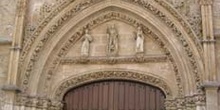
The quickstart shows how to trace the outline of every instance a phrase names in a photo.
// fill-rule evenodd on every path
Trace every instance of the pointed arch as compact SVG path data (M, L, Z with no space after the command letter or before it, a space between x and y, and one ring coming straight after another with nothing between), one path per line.
M88 73L87 73L74 77L69 78L64 81L60 82L60 84L56 87L58 88L54 88L53 92L50 97L55 100L61 101L63 98L66 92L67 92L71 89L84 84L96 81L113 80L122 80L135 81L143 83L154 86L159 88L165 93L166 97L171 98L173 97L172 91L165 81L164 81L160 78L158 78L148 75L136 72L121 70L113 70L115 71L107 70L105 71L101 70L103 71L99 71Z
M190 37L186 30L184 30L182 24L177 20L167 10L163 10L159 4L150 4L149 2L150 6L156 6L151 9L146 5L138 6L141 4L132 4L131 1L127 2L126 0L118 1L100 1L96 2L92 2L91 4L81 5L85 7L81 11L76 13L71 13L71 11L76 9L74 4L71 4L51 20L48 24L43 27L38 26L43 30L41 31L36 31L37 35L35 40L29 40L34 41L32 45L26 46L27 50L29 50L28 54L24 53L23 58L25 57L22 70L23 75L21 76L22 80L21 84L26 88L30 88L31 92L36 93L37 89L36 87L40 82L41 77L45 73L49 73L46 75L51 75L50 71L44 68L52 68L58 64L59 64L59 60L55 59L63 55L58 52L68 52L63 48L60 47L61 44L64 48L67 42L73 43L76 37L82 34L82 28L85 28L80 26L84 22L89 21L94 17L99 15L99 13L107 11L118 11L128 15L133 16L142 22L146 26L150 28L154 33L158 32L156 35L163 41L172 52L172 56L175 63L175 71L180 72L181 76L183 81L180 86L184 86L184 93L189 94L196 91L200 85L201 79L202 67L201 54L200 56L198 47L194 45L194 41ZM31 83L31 79L36 79ZM73 35L77 36L71 39ZM83 26L87 26L85 22ZM164 19L169 20L164 22ZM51 48L46 48L48 46ZM158 6L157 9L155 7ZM75 16L71 15L75 14Z

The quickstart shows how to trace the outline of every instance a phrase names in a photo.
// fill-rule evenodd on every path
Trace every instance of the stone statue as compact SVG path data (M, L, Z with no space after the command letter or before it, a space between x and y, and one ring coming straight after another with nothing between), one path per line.
M114 56L118 54L118 42L119 44L118 40L119 42L118 37L119 37L117 29L116 30L115 25L110 25L112 26L108 27L107 32L108 44L108 48L107 46L108 50L107 48L108 54L110 56Z
M137 32L135 36L136 43L136 47L135 48L136 54L141 53L145 52L144 51L144 37L142 27L139 26Z
M89 33L89 30L87 29L86 28L85 33L82 39L81 53L81 55L86 57L89 56L90 45L90 41L91 43L93 39L92 37Z

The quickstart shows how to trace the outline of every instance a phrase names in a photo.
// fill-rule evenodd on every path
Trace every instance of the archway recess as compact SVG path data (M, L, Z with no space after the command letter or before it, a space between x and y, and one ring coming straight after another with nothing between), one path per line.
M126 109L139 110L155 109L158 110L165 110L164 101L165 103L165 97L163 92L159 89L155 87L141 83L132 81L122 80L108 80L106 81L93 82L91 83L82 85L72 89L66 93L63 100L64 104L64 110L73 110L71 109L86 110L92 109L99 110L107 109L116 110L128 110Z
M145 84L154 86L161 89L164 93L167 98L171 98L173 97L172 93L171 89L167 84L167 83L159 78L154 77L149 75L136 72L119 70L107 70L105 71L100 71L89 73L88 73L74 77L69 78L64 81L59 83L57 87L52 90L55 92L52 92L50 97L55 99L56 100L63 100L64 95L70 90L77 87L88 83L100 81L111 80L122 80L133 81L143 83Z
M86 4L79 4L83 8L78 8L78 4L72 3L55 16L44 28L41 27L42 30L35 34L36 39L32 39L33 43L27 46L28 54L24 55L23 64L21 70L23 74L21 76L22 82L20 83L29 94L35 94L33 95L41 94L44 89L48 95L54 90L50 88L47 89L48 85L54 84L55 79L53 77L60 73L56 71L63 65L62 61L70 51L72 47L74 48L75 44L80 41L84 30L86 28L92 29L111 20L116 20L127 23L135 29L139 25L143 26L147 35L151 35L162 49L167 59L172 68L172 73L175 77L169 79L177 81L173 88L178 91L172 98L174 99L180 97L188 96L199 93L199 89L202 79L202 62L199 47L194 44L195 40L191 39L192 36L188 33L191 29L186 30L180 21L162 6L155 1L151 1L148 3L142 3L129 0L99 0L96 2L86 2ZM136 60L132 59L129 63ZM43 84L45 88L41 88ZM159 74L155 74L156 77ZM169 80L168 76L166 80ZM170 82L168 85L172 85ZM55 86L51 87L55 89ZM138 61L134 63L139 63Z

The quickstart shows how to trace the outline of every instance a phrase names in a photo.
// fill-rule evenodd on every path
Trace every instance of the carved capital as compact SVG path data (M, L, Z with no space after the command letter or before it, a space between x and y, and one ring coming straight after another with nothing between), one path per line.
M19 93L23 91L18 87L15 85L4 85L1 89L5 91L12 91L13 93L13 91L17 93Z
M199 0L200 5L212 5L213 4L213 0Z
M202 86L205 90L210 89L216 89L216 90L220 87L220 83L218 82L205 82Z

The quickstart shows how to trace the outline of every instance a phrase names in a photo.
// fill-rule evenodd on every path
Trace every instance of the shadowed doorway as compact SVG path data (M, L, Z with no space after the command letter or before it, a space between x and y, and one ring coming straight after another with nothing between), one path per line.
M67 92L64 97L64 110L165 110L164 104L165 96L162 91L158 88L145 84L137 82L121 80L111 80L109 81L102 81L86 84L73 89Z

